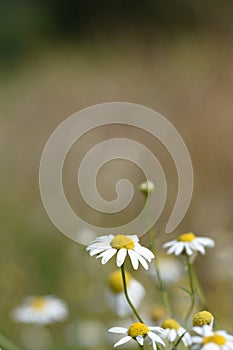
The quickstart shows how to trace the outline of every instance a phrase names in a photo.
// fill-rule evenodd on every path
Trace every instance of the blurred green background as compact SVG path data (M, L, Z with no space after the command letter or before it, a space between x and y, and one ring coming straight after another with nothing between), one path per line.
M185 0L107 1L94 2L86 1L25 1L2 1L0 3L0 72L1 164L0 183L1 203L0 306L1 332L23 347L33 350L54 349L112 348L112 340L105 340L106 330L114 316L109 313L103 297L107 275L113 268L113 263L104 268L87 254L84 247L71 241L60 233L51 223L43 207L39 193L38 176L40 158L46 141L58 124L76 111L94 104L112 101L128 101L148 106L158 111L172 122L184 139L192 158L195 178L194 194L188 213L174 234L169 236L161 235L161 242L173 238L177 234L188 231L210 236L216 240L216 248L204 258L200 257L197 262L199 274L211 308L221 326L231 331L233 306L232 235L233 155L232 151L233 113L233 20L233 1L189 1ZM70 316L67 322L51 327L49 331L16 324L10 318L10 311L20 303L24 296L33 294L53 294L66 300L70 310ZM138 132L136 138L154 151L164 167L167 178L169 195L165 211L155 228L162 233L176 196L177 180L174 164L162 146L148 135ZM75 208L79 210L79 200L73 190L75 175L72 171L77 158L99 140L114 131L102 129L97 135L93 132L85 137L82 145L67 162L65 181L66 189ZM111 188L111 173L120 167L112 165L106 172L102 185L102 190ZM142 174L128 165L129 177L137 187L143 179ZM99 337L95 335L96 343L82 343L78 334L105 334ZM135 211L143 205L143 196L135 195ZM146 289L150 288L148 276L139 271L137 278L146 281ZM124 136L134 131L121 129L116 132ZM96 324L96 333L92 333Z

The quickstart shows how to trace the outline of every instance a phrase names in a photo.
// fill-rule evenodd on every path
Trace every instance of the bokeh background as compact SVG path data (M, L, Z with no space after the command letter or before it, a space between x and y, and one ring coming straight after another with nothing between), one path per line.
M87 150L110 135L131 136L155 152L164 168L168 183L168 198L165 210L154 230L160 232L161 242L175 237L181 232L193 231L198 234L210 236L216 240L216 248L205 257L198 258L197 269L211 309L221 326L232 332L232 303L233 281L232 263L233 223L232 209L233 185L233 143L232 139L233 125L233 21L233 3L229 0L187 1L183 0L105 1L96 2L75 0L65 2L61 0L7 1L1 0L0 5L0 83L1 203L0 306L1 332L25 349L57 349L112 348L112 339L106 338L106 328L113 324L114 316L108 309L103 299L107 276L115 265L110 263L105 269L87 254L84 247L73 242L61 234L51 223L43 207L39 193L38 172L40 159L45 143L58 124L76 111L94 104L112 101L126 101L141 104L157 110L171 121L183 137L191 155L194 169L195 184L192 202L186 217L174 233L168 237L162 233L175 199L177 188L176 170L169 156L162 146L145 133L119 127L115 130L104 128L84 136L67 160L64 178L67 195L76 210L87 211L80 203L78 194L74 190L77 165ZM66 300L70 311L70 317L66 322L44 330L14 323L10 316L11 310L19 304L25 296L34 294L54 294ZM114 163L106 169L98 186L106 197L114 195L113 173L119 176L128 174L136 188L144 178L142 173L130 165ZM151 290L150 279L141 270L136 277L144 281L146 289ZM144 203L143 195L135 193L135 213ZM185 305L184 296L179 294L179 288L175 284L173 291ZM159 296L144 307L150 310L150 303L159 302ZM104 224L105 218L98 220Z

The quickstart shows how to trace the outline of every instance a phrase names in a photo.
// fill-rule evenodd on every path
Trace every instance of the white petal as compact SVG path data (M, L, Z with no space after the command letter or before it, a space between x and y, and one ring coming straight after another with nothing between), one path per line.
M149 266L148 268L148 264L144 258L139 254L135 251L135 253L137 257L137 258L141 264L144 268L144 269L148 270Z
M170 342L174 342L177 336L177 334L175 330L173 329L170 330L169 338Z
M174 254L177 256L181 254L185 247L185 243L181 242L178 242L176 245L176 250L175 248Z
M122 248L118 251L117 256L117 265L118 267L122 266L122 265L124 262L127 254L127 250L124 248Z
M138 342L142 347L144 343L144 339L143 336L140 335L136 337L137 342Z
M191 256L193 253L193 252L190 246L190 243L186 242L185 241L184 245L187 255Z
M177 244L177 240L173 240L171 241L170 241L162 245L163 248L167 248L173 246L176 242Z
M124 327L113 327L107 330L109 331L107 332L116 333L122 334L127 333L128 329Z
M137 271L139 264L139 263L136 255L134 251L132 250L128 250L128 252L132 265L135 271L136 269Z
M147 328L149 328L149 330L154 331L158 332L156 333L162 333L160 334L165 333L165 330L162 328L158 326L152 326Z
M154 257L154 254L147 248L142 246L138 243L136 243L135 246L134 250L141 255L147 260L150 262Z
M217 350L221 349L218 345L211 342L212 343L209 343L203 346L202 349L203 350Z
M197 237L196 239L198 242L199 243L207 247L214 247L215 245L214 239L213 241L211 238L205 237Z
M192 240L194 241L190 242L191 247L196 250L199 251L203 256L205 253L205 248L196 240Z
M101 263L104 265L105 264L116 254L117 250L112 248L112 249L107 250L104 252L98 255L96 258L98 258L102 257Z
M148 335L152 341L157 342L165 346L165 343L164 342L159 336L154 333L150 331L149 330Z
M102 252L106 249L104 248L95 248L91 250L90 251L90 256L93 256Z
M118 341L118 342L114 344L114 348L123 344L124 344L132 339L132 337L128 336L126 336L124 337Z

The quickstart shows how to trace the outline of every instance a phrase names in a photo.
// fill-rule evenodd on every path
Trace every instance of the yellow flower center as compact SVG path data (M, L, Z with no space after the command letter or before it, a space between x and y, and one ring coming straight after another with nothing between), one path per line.
M36 297L32 299L30 303L30 306L36 310L39 311L43 310L47 302L47 300L45 298L41 297Z
M118 294L116 293L121 293L124 289L122 278L122 275L120 270L115 270L110 276L108 280L108 284L112 292ZM131 275L127 272L125 270L126 284L127 288L129 284L131 279L132 279Z
M225 344L226 343L226 339L221 335L217 334L215 334L211 336L206 336L203 340L202 344L204 345L210 343L214 343L221 346Z
M173 319L165 319L167 320L163 321L162 326L162 328L167 329L167 328L172 329L178 330L180 328L180 324Z
M196 238L195 234L194 234L190 232L191 233L186 233L181 235L178 237L178 241L183 242L190 242L192 241Z
M210 312L206 311L201 311L194 315L193 320L193 326L202 326L207 324L209 325L213 319L214 318L212 314Z
M131 325L128 330L128 335L132 337L133 338L135 338L140 335L144 337L148 334L149 330L147 326L144 324L139 322Z
M118 250L123 248L128 249L134 249L135 245L133 241L133 240L128 237L124 235L116 235L110 243L110 245L114 248Z

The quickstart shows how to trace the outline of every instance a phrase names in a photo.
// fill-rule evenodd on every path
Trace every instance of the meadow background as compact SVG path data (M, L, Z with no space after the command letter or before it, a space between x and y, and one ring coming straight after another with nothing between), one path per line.
M0 182L1 242L0 267L0 318L1 332L26 349L59 349L66 350L90 348L112 349L112 339L106 338L106 331L114 318L106 306L103 296L108 272L112 270L114 265L110 263L105 269L85 252L85 247L73 242L61 234L50 221L43 207L39 191L38 178L39 162L45 143L55 128L66 118L80 109L103 102L124 101L142 104L158 111L173 123L184 139L192 158L195 180L193 197L188 213L176 231L169 236L161 235L161 242L174 238L177 234L192 231L199 235L210 236L216 240L216 248L197 260L198 274L205 290L210 307L222 328L232 332L232 314L233 272L232 268L233 220L232 210L233 186L233 65L233 1L161 1L157 0L97 2L83 1L23 1L1 1L0 6L0 151L1 163ZM165 149L145 133L131 130L118 127L117 131L106 128L88 133L72 151L67 160L64 178L67 195L75 209L90 217L89 209L84 207L74 189L77 166L85 152L99 141L111 135L131 136L153 150L163 166L167 177L169 194L165 210L154 230L162 232L176 196L177 186L176 169ZM33 294L53 294L66 300L70 311L69 319L64 323L52 326L50 330L42 330L35 327L16 324L10 318L10 311L19 304L25 296ZM98 184L104 196L114 195L113 173L119 177L128 174L136 188L143 179L143 175L129 164L120 164L116 162L107 168ZM132 212L137 212L144 203L142 194L135 194ZM150 279L141 270L136 277L145 282L145 287L150 290ZM92 339L86 343L83 334ZM102 217L98 221L104 224L106 218Z

